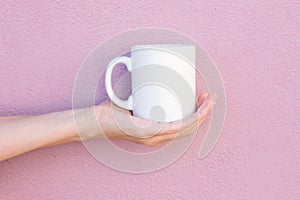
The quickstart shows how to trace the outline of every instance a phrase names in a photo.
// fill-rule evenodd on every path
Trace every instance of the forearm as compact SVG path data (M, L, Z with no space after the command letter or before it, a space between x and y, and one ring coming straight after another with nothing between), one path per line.
M0 160L4 160L11 157L36 149L57 144L75 141L79 139L78 138L76 128L73 118L73 114L72 110L67 110L69 111L64 111L47 114L32 116L26 116L9 118L5 117L0 117ZM77 113L84 112L84 110L78 110Z

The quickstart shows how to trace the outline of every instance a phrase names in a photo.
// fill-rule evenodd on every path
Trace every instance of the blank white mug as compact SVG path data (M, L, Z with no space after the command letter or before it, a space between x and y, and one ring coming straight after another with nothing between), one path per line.
M105 79L106 90L111 100L117 105L125 109L132 110L134 116L161 122L169 122L181 119L189 115L195 111L195 104L196 100L195 89L196 80L195 65L195 46L187 44L158 44L154 45L137 45L131 47L131 57L121 56L114 59L108 64ZM111 80L113 68L120 63L125 64L129 72L131 72L132 88L132 92L127 100L122 100L116 96L112 88L112 84Z

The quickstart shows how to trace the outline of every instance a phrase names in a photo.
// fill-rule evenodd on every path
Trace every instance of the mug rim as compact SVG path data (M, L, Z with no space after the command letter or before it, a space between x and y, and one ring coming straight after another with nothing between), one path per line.
M195 45L191 44L175 43L172 43L168 44L143 44L135 45L131 46L131 49L149 48L169 48L174 47L172 48L181 47L195 47Z

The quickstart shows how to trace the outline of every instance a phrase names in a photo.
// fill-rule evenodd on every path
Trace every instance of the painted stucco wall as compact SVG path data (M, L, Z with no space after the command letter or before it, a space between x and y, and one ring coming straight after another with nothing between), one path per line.
M300 32L300 2L295 0L273 1L248 0L244 1L137 1L104 1L88 0L84 1L58 0L41 1L1 0L0 5L0 114L5 115L46 113L71 108L73 83L81 62L95 45L113 35L129 29L150 26L170 28L183 33L202 44L212 56L218 66L224 80L228 101L226 121L222 136L211 154L203 160L198 160L199 138L179 160L169 167L154 173L137 175L118 172L104 166L94 159L79 142L34 151L0 163L0 199L96 199L185 199L300 199L300 115L299 102Z

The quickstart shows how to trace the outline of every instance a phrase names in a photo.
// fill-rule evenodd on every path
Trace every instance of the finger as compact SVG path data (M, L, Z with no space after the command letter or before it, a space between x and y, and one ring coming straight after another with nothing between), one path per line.
M205 120L209 114L209 113L212 109L214 105L213 103L209 108L208 106L208 108L200 117L198 121L198 126L200 126Z
M202 113L206 110L213 104L215 104L215 101L216 97L212 97L214 98L207 98L197 110L196 112L201 114Z
M133 134L130 135L142 138L147 138L152 137L155 135L161 135L172 134L184 129L189 126L193 123L197 122L198 116L199 115L195 113L183 120L179 120L172 122L157 122L149 120L148 121L142 120L143 121L146 123L149 121L152 123L148 126L142 129L141 128L133 127L133 130L136 132L139 128L139 133ZM140 120L139 118L135 120ZM139 122L142 123L144 122Z
M145 145L152 146L156 146L160 144L165 143L174 139L175 139L177 134L173 133L175 134L161 135L154 136L152 137L147 139L143 142Z
M169 140L182 137L186 137L185 136L193 134L197 128L199 124L198 121L199 120L198 117L196 121L192 123L184 129L182 129L178 131L171 134L161 135L157 135L153 137L163 136L161 137L158 138L162 140L166 139L164 140Z
M172 140L176 138L177 139L191 135L197 131L199 125L207 118L208 114L211 110L212 109L214 104L211 102L206 108L202 114L200 116L199 114L198 123L196 124L194 124L180 131L176 134L162 135L161 137L157 137L154 139L152 139L156 141L153 143L158 143L158 145Z
M154 136L155 135L166 135L175 133L183 130L190 126L197 121L199 125L200 118L199 120L199 113L201 111L204 113L201 115L206 115L210 110L210 100L206 98L208 98L208 93L204 93L199 97L199 101L203 104L203 100L208 103L204 105L200 106L200 107L197 111L198 113L195 113L191 115L183 120L179 120L174 122L168 122L170 123L164 122L164 123L152 121L153 120L142 119L134 116L130 116L132 122L133 122L131 129L136 131L133 132L135 133L129 134L134 137L145 138L149 138Z
M204 93L200 95L197 100L197 104L196 107L198 108L209 96L209 94L208 93Z
M130 140L133 142L140 144L144 144L148 146L156 146L172 141L172 140L181 138L186 137L193 134L197 132L199 124L200 124L206 119L207 115L208 114L204 115L200 118L198 120L200 121L197 123L193 123L188 126L185 128L177 131L177 132L166 134L159 134L151 137L145 138L128 138L128 140ZM208 112L213 108L211 107L209 107Z
M187 127L184 129L180 131L170 134L160 135L156 135L148 138L144 138L134 137L128 135L124 135L118 138L124 139L131 142L139 144L143 144L149 146L157 146L170 141L174 139L177 139L191 135L197 132L198 124L196 123L192 123L192 125Z
M182 120L180 120L173 122L168 123L164 123L164 126L158 134L147 135L149 136L160 135L165 135L172 134L177 132L182 131L188 127L192 124L197 121L199 122L200 119L203 118L203 115L207 115L207 114L211 109L213 104L212 103L210 99L208 99L208 93L204 93L199 97L200 101L200 102L204 100L205 104L198 109L196 113L194 113L188 117Z
M195 119L200 117L198 116L200 115L196 113L193 114L181 121L176 121L171 123L165 124L165 126L163 130L158 134L156 135L159 135L172 134L181 130L181 131L185 129L190 126L194 121L195 123ZM199 113L202 111L203 113L200 114L205 115L211 110L211 102L209 98L208 100L209 95L208 93L204 93L198 97L198 104L201 105L205 102L208 102L203 106L201 106L201 109L198 109ZM201 118L204 116L200 116ZM198 120L199 121L201 119L198 119Z
M198 120L199 115L197 113L193 113L193 114L186 118L182 120L180 120L173 122L165 123L164 126L158 134L155 135L165 135L177 133L177 132L182 131L189 127L193 124L195 124Z
M174 132L171 132L167 134L163 133L158 134L154 136L146 138L141 138L137 140L136 139L132 139L134 143L144 144L148 146L155 146L163 144L172 141L172 140L181 138L186 137L193 134L197 132L199 125L207 118L208 114L211 110L213 108L214 104L215 103L210 100L208 100L209 103L206 103L203 107L202 105L201 114L199 112L198 115L194 114L193 115L193 116L186 119L186 121L193 122L191 123L185 123L188 125L181 129L175 129L178 131ZM193 119L196 118L198 123L193 123L195 121L191 120ZM169 123L167 124L171 124L173 123Z
M161 145L168 142L172 141L172 140L181 138L189 136L197 132L197 124L192 125L194 126L190 126L182 131L179 131L181 132L165 135L163 135L155 136L148 141L148 144L150 144L150 146L156 146Z
M119 135L114 137L112 136L108 137L111 139L119 139L124 140L138 144L145 144L144 140L146 139L143 138L135 137L128 135Z
M197 112L199 115L199 117L200 119L208 114L212 109L215 104L216 103L210 102L209 102L206 107L204 107L197 111Z

